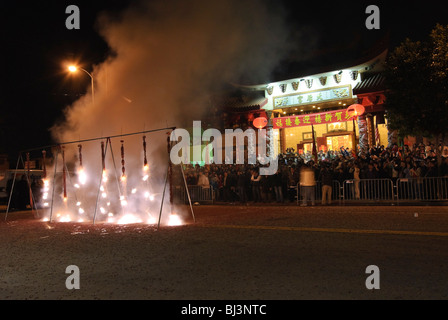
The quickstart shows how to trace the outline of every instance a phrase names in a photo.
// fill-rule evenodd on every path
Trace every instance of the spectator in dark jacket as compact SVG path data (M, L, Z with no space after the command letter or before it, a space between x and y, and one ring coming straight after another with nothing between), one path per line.
M246 187L247 189L247 180L246 176L244 172L240 170L237 174L237 193L239 197L240 202L244 204L247 202Z
M324 205L331 204L332 190L333 174L331 170L329 169L327 165L323 165L325 166L321 169L320 178L320 179L322 183L322 205Z
M26 175L22 175L21 179L16 182L17 183L18 201L18 209L20 210L24 210L26 209L28 204L30 204L30 197L28 183Z
M260 184L261 177L259 174L258 168L256 168L255 170L254 168L251 178L252 189L253 197L253 201L256 202L257 202L261 201L261 197Z
M276 173L273 176L273 186L276 199L276 202L283 203L283 199L282 180L282 174L279 168Z
M427 170L425 174L425 177L437 177L438 174L437 169L435 166L435 161L427 161Z
M373 163L369 163L368 165L368 169L365 172L365 179L377 179L379 175L378 170L374 165Z

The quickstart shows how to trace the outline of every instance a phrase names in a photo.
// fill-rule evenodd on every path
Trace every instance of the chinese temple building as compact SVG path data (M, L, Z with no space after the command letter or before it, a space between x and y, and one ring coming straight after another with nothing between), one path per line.
M288 149L300 153L312 152L314 135L317 151L339 150L343 147L350 150L365 151L371 146L382 145L388 146L390 137L386 125L384 104L385 100L384 87L383 64L387 55L387 49L374 56L354 65L334 70L255 85L240 86L249 92L260 94L255 103L249 101L241 104L240 110L246 110L246 117L250 121L259 116L266 116L269 120L267 125L273 128L274 145L277 153L285 153ZM365 112L361 115L355 115L347 110L351 105L361 104ZM252 113L247 112L248 108L251 104L255 106Z

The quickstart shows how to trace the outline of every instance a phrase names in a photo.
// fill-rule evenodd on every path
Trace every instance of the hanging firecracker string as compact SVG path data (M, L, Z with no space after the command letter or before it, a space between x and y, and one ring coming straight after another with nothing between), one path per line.
M101 148L102 168L102 177L100 186L101 196L103 198L107 198L107 194L106 185L108 179L107 176L105 161L105 155L106 157L105 150L105 145L104 141L101 141ZM107 144L109 140L106 140L106 147L107 145ZM105 209L101 209L102 212Z
M103 182L106 182L107 180L106 170L105 163L105 148L104 141L101 141L101 148L102 166L102 178Z
M26 160L27 178L29 190L29 198L31 208L34 209L32 193L30 180L30 154L28 153L26 153Z
M101 141L101 148L102 164L102 170L104 173L105 169L105 156L104 147L104 143L105 142Z
M148 165L147 161L146 148L146 136L143 136L143 143L144 159L144 165L145 171Z
M172 163L173 162L169 161L168 169L169 189L170 201L171 207L173 203L172 186ZM170 155L171 149L170 133L167 133L168 137L167 138L167 147L168 155Z
M142 180L147 183L148 183L148 177L149 179L148 172L149 168L147 159L146 146L146 136L143 136L143 143L144 161L143 172L143 176ZM153 196L150 194L149 190L146 190L144 193L144 197L147 199L152 201L153 200Z
M46 202L48 198L49 184L49 182L47 178L46 161L46 151L44 150L42 151L43 159L43 165L42 163L43 169L42 179L43 181L43 193L42 198L44 207L48 206L48 203Z
M124 155L125 157L124 150L124 144L123 146L124 141L122 140L120 140L121 144L121 154L122 174L121 178L122 186L122 195L120 196L121 204L123 207L127 205L127 201L126 199L127 195L126 186L126 179L125 164Z
M87 177L85 172L84 171L82 159L82 146L80 143L78 146L79 168L78 171L78 176L79 182L83 185L86 183Z
M169 155L170 153L170 134L171 133L167 132L167 151Z
M125 168L124 151L124 144L123 146L124 141L123 140L119 141L121 142L121 156L122 172L122 180L124 180L126 176L125 173Z
M66 170L65 157L64 146L62 146L62 150L61 151L62 155L63 175L63 199L66 200L67 198L66 181Z
M28 177L29 177L30 169L30 154L28 153L26 153L26 168Z
M145 181L149 180L148 179L148 169L149 169L146 152L146 136L143 136L143 143L144 161L143 172L143 176L142 180Z
M42 165L43 169L42 179L45 180L46 178L47 173L46 170L46 152L44 149L42 152L43 157L43 161Z
M80 144L78 145L79 161L79 165L81 169L83 168L82 159L82 145Z

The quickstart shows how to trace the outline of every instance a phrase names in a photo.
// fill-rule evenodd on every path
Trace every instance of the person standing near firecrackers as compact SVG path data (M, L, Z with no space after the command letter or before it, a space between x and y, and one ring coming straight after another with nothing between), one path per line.
M260 182L261 182L260 187L262 202L268 202L271 200L272 182L272 175L265 175L267 176L262 176Z
M319 179L322 183L322 205L331 205L332 189L333 175L327 164L324 164L322 169L321 170L320 175L320 179Z
M312 206L316 205L315 204L315 184L316 186L315 175L314 170L307 164L303 166L302 167L300 173L300 186L303 194L301 207L302 206L307 206L308 202L309 201L310 201Z
M200 171L199 174L197 185L202 187L205 188L211 187L210 186L209 180L206 174L202 171Z
M360 198L360 191L359 187L360 181L360 172L361 172L359 164L356 162L354 165L353 175L354 183L354 196L355 200L359 200Z
M34 205L36 208L40 208L41 206L41 204L43 185L44 187L42 179L39 177L33 177L33 179L31 185L32 198L33 198Z
M217 199L218 185L218 179L217 175L215 171L212 171L210 175L209 182L215 196L215 199Z
M441 176L444 177L448 177L448 156L444 157L443 158L441 168Z
M431 160L427 159L426 161L427 165L427 169L425 175L425 177L432 178L434 178L438 176L437 171L436 165L436 161Z
M258 168L254 168L252 173L251 180L252 187L253 201L256 202L262 201L261 200L260 184L261 176L259 175L259 171Z
M230 190L228 180L228 172L226 171L224 171L222 180L223 200L227 202L228 200L229 202L230 195L229 197Z
M29 194L30 196L27 178L25 174L24 173L19 181L17 181L18 202L18 209L21 210L25 210L30 203L29 200Z
M222 201L224 200L224 192L223 179L224 179L222 174L220 173L218 174L217 172L217 197L216 195L217 200Z
M299 182L300 178L300 174L299 169L296 165L292 165L289 169L288 174L287 188L288 192L288 197L290 202L293 202L295 197L297 193L296 189L297 185Z
M229 171L227 179L227 183L229 188L230 201L232 204L236 201L238 196L237 195L236 191L237 181L237 176L233 167Z
M280 168L279 167L277 171L273 176L273 180L272 178L273 183L273 187L276 199L276 202L281 203L283 203L282 178L282 173Z
M13 190L14 178L13 179L12 177L8 179L6 187L6 190L5 190L9 199L10 199L9 208L12 211L18 209L18 194L17 189L15 190Z
M237 185L236 183L237 192L239 199L239 200L242 204L246 204L247 200L246 191L246 177L244 172L242 169L238 171L237 176Z
M421 170L420 166L417 162L413 162L410 170L410 174L412 179L414 193L413 198L418 199L420 199L422 187Z

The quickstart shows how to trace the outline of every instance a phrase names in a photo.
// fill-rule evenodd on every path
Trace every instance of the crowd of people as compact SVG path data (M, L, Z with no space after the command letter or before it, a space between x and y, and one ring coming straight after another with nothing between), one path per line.
M440 145L438 146L421 144L410 147L406 145L402 147L395 145L388 147L381 146L370 148L368 152L357 155L342 147L339 151L318 152L317 159L310 153L302 154L297 153L292 149L278 157L278 170L274 175L261 176L259 172L260 165L248 164L233 165L229 164L189 165L185 167L184 172L187 184L205 187L211 187L214 191L216 201L232 203L239 202L244 203L251 202L296 202L297 185L304 187L304 195L312 205L315 204L314 192L312 196L305 187L315 185L315 181L320 181L323 187L322 204L331 204L331 188L325 188L325 186L331 185L331 181L336 180L342 184L345 180L374 179L391 179L395 183L397 179L425 177L448 177L448 147Z

